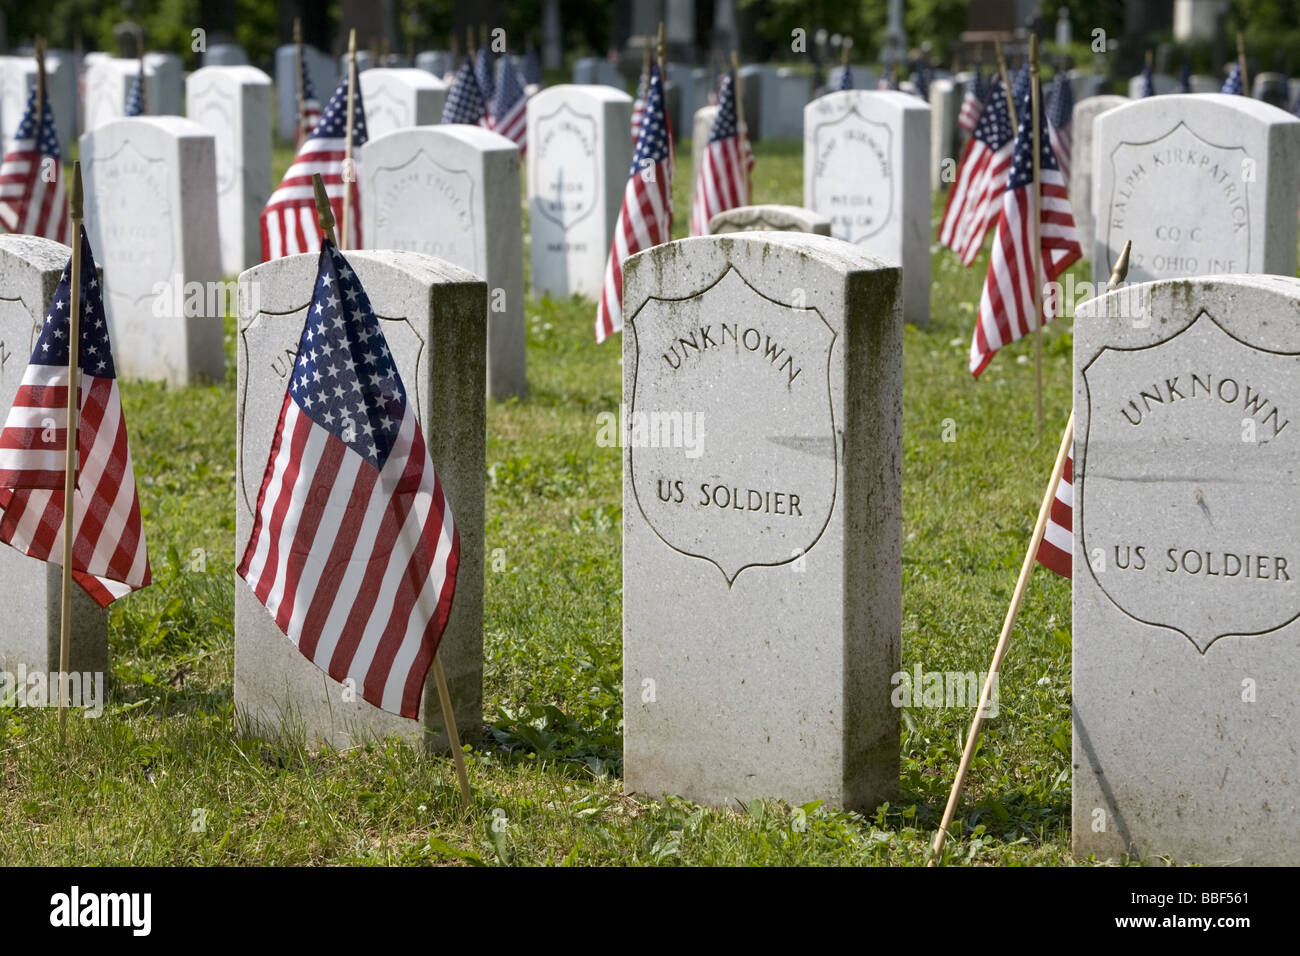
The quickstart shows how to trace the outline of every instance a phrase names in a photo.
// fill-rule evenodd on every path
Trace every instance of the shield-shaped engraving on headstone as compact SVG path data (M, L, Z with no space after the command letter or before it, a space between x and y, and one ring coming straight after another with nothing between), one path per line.
M411 102L409 97L399 95L392 82L383 82L372 88L365 98L365 108L368 126L378 129L402 129L413 125Z
M831 219L832 236L856 243L880 233L890 221L894 200L892 158L892 131L887 124L870 120L860 114L855 105L837 119L817 124L813 134L814 166L811 207L822 212Z
M1180 122L1170 133L1152 141L1119 143L1110 156L1114 186L1105 222L1107 248L1117 253L1127 239L1134 243L1128 280L1135 282L1197 274L1252 272L1246 154L1241 146L1220 146L1207 141Z
M1135 620L1182 633L1203 655L1219 637L1264 635L1300 617L1300 563L1290 560L1300 536L1294 503L1300 491L1293 440L1300 425L1289 417L1300 405L1299 353L1281 353L1258 348L1231 335L1204 309L1184 331L1152 346L1133 349L1103 348L1083 372L1088 401L1088 424L1075 483L1086 564L1099 587L1118 608Z
M816 309L794 307L763 296L730 266L719 281L687 300L648 299L628 324L636 340L637 368L622 438L630 447L630 466L635 502L651 528L671 549L714 563L731 586L747 567L787 565L812 549L825 529L835 506L839 441L831 405L829 365L837 336Z
M239 446L242 450L238 495L250 513L254 513L273 439L278 415L254 415L244 408L250 398L248 382L255 377L274 376L280 387L287 389L289 373L293 370L309 302L288 313L257 312L239 331L243 346L239 351L240 359L247 364L239 373L240 393L236 398L243 409L239 417ZM418 370L424 357L424 339L407 319L379 316L384 337L396 360L399 375L418 420L422 418ZM277 399L283 398L277 387Z
M96 253L107 278L105 289L110 299L126 299L128 312L155 295L154 287L157 282L174 282L181 269L175 257L176 232L173 221L171 173L167 159L146 157L128 138L112 155L94 157L97 180L93 194L97 209L95 220L101 224L102 238ZM146 196L152 204L148 216L141 216L138 205Z
M474 221L474 178L468 171L451 169L439 163L420 148L407 162L399 166L377 168L373 175L374 187L378 192L375 229L384 247L419 252L435 256L481 275Z
M566 101L553 112L536 119L536 142L529 145L536 151L533 194L537 199L536 207L540 214L566 231L593 212L597 204L596 187L599 177L595 118L575 112Z

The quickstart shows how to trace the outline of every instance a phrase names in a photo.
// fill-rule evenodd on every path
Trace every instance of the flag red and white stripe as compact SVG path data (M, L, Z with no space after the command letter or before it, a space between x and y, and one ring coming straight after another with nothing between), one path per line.
M73 578L101 607L150 583L151 576L128 441L95 263L83 228L82 234L79 407L73 522ZM69 259L0 437L0 539L26 555L57 565L63 565L64 473L67 442L71 267Z
M7 232L41 237L69 244L71 233L65 191L61 155L48 95L44 99L41 128L37 129L36 89L33 89L13 140L0 165L0 228Z
M364 699L378 708L409 718L417 718L425 680L450 615L460 557L458 532L418 422L365 291L344 257L327 239L322 244L316 289L282 407L258 497L254 525L237 571L300 652L338 682L352 680Z
M748 204L750 200L750 173L754 161L745 132L737 118L734 91L734 75L729 71L722 79L718 105L707 143L701 153L701 168L697 171L691 211L690 235L695 236L709 235L709 222L715 215Z
M1039 563L1063 577L1072 578L1073 539L1072 522L1073 491L1072 486L1073 454L1072 449L1066 460L1063 472L1050 508L1049 518L1036 557Z
M1003 193L1011 166L1015 138L1004 89L995 77L989 97L971 138L964 147L955 184L949 194L939 233L939 242L956 252L965 266L969 266L981 251L987 231L998 221Z
M969 359L971 374L978 376L999 348L1034 332L1057 312L1058 304L1046 287L1082 255L1063 176L1057 166L1044 121L1040 123L1039 150L1041 209L1034 189L1030 94L1027 89L1018 110L1020 126L1015 143L1015 155L1002 202L1001 213L980 303ZM1035 218L1039 220L1040 257L1037 275L1033 263ZM1041 312L1035 307L1041 300Z
M316 127L302 144L280 184L269 199L260 216L263 262L289 255L318 251L323 234L318 225L312 176L315 172L321 174L336 222L342 223L345 189L351 192L347 229L348 248L360 248L362 241L358 162L361 146L368 140L360 85L356 84L353 114L353 151L350 169L346 161L346 130L348 79L344 76Z
M631 255L671 239L672 209L672 162L671 131L666 115L662 82L658 65L653 63L647 94L647 105L607 261L595 324L595 339L598 344L622 328L623 263Z

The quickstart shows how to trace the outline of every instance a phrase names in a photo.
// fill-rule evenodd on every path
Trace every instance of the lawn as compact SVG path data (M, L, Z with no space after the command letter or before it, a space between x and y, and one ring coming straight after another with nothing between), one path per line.
M232 700L235 434L234 320L227 317L228 375L223 385L177 390L134 382L122 386L155 584L112 607L108 701L100 720L72 717L61 745L54 711L0 710L0 863L11 864L923 864L939 819L971 715L967 708L907 708L902 711L900 799L862 814L769 801L712 810L681 801L647 802L621 794L621 480L619 450L596 445L597 414L619 408L619 344L593 345L591 301L528 300L528 398L488 409L484 724L468 757L475 804L461 809L451 762L389 741L342 751L308 749L300 741L259 739L240 726ZM1067 319L1050 328L1044 339L1046 432L1035 429L1033 346L1019 342L1000 353L977 383L965 366L987 255L965 270L950 253L933 254L932 326L906 329L904 390L903 665L906 671L985 671L1069 410L1071 341ZM980 864L1069 863L1070 749L1070 584L1039 568L1033 576L1001 679L999 715L988 723L958 819L963 834L945 847L945 862ZM758 202L800 203L802 158L798 142L758 144L754 196ZM683 141L675 187L677 236L686 232L690 150ZM277 150L277 177L290 159Z

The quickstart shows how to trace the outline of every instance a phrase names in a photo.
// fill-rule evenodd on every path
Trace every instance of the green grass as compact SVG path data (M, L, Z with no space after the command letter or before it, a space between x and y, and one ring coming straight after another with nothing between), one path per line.
M389 741L339 752L256 738L239 725L232 702L235 412L233 320L227 318L228 379L220 386L175 390L134 382L122 386L156 583L112 608L110 622L111 666L106 713L99 720L70 719L66 744L60 745L53 711L0 710L0 864L656 864L922 864L941 813L971 714L967 709L908 708L902 712L900 800L861 814L763 801L724 810L632 799L621 795L620 452L595 445L596 415L620 404L619 346L592 346L593 303L575 299L527 302L529 398L488 410L484 729L469 758L475 805L462 811L450 762ZM935 252L932 328L905 330L903 665L933 671L986 670L1070 403L1070 337L1066 321L1051 328L1044 341L1046 434L1035 430L1032 346L1022 342L1004 349L977 383L966 372L967 353L986 257L965 271L948 252ZM959 817L964 836L949 842L944 860L977 864L1068 863L1070 775L1070 590L1068 582L1039 570L1030 584L1001 680L1001 715L988 723ZM755 196L761 202L801 203L801 151L798 143L759 144ZM678 236L687 225L689 143L681 143L675 190Z

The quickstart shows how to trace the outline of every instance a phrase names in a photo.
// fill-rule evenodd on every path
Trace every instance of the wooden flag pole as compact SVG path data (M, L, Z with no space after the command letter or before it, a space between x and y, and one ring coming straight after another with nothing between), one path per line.
M455 763L461 795L465 806L470 806L472 799L465 763L445 675L439 657L435 654L433 664L434 675L445 727ZM337 245L334 230L335 220L322 177L319 173L314 173L312 179L319 226L326 238Z
M320 173L313 173L312 179L319 226L326 239L337 246L337 241L334 229L335 221L332 209L324 183Z
M980 699L968 733L962 756L927 865L936 866L957 806L982 727L985 709L991 696L992 687L1008 648L1009 638L1033 568L1062 475L1065 462L1072 448L1074 415L1072 410L1068 420L1030 542L981 693ZM1107 292L1116 289L1127 274L1132 241L1127 241L1115 266L1107 286Z
M80 384L79 363L81 297L81 234L83 215L83 197L80 161L73 163L73 175L69 204L72 233L72 247L70 272L69 373L66 405L63 546L59 681L59 734L62 743L66 725L68 676L70 668L71 597L74 542L75 489L78 445L78 424Z
M1017 108L1009 79L1005 57L999 40L995 40L995 51L998 68L1003 85L1005 97L1007 101L1009 118L1013 132L1018 129Z
M466 26L467 45L466 54L470 58L472 66L476 51L474 43L474 32L471 24Z
M301 26L301 21L300 17L295 17L293 25L293 37L295 48L297 114L295 141L295 148L302 138L305 114L303 75L303 50Z
M666 39L664 22L661 20L658 26L656 50L660 70L663 71L666 67Z
M1044 429L1042 357L1043 316L1042 311L1042 281L1044 277L1041 246L1041 223L1042 201L1041 186L1040 105L1038 37L1034 34L1030 34L1030 60L1032 163L1033 230L1031 257L1033 272L1033 300L1037 325L1034 344L1036 387L1036 418L1038 437L1042 437Z
M41 36L37 36L35 43L35 56L37 67L36 92L36 122L35 135L37 143L40 142L44 125L44 108L47 81L45 63L45 39Z
M446 678L439 656L435 653L433 661L433 670L448 740L456 770L462 799L465 806L470 807L472 800L468 777Z
M1241 77L1243 95L1250 96L1250 91L1248 81L1247 62L1243 35L1241 31L1237 31L1237 41L1238 61Z
M356 32L353 28L349 34L348 86L345 151L342 180L343 190L342 215L339 225L340 250L348 248L350 239L352 183L354 176L353 161L354 115L357 73L356 58Z

